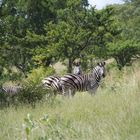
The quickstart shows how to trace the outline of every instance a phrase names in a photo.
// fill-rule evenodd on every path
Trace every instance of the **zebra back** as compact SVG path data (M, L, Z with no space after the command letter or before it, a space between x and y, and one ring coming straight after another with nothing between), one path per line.
M50 89L56 91L61 91L60 78L59 76L51 76L44 78L42 81L43 86L47 89Z
M93 78L91 73L83 75L81 75L69 74L65 75L62 77L61 78L61 85L66 87L69 88L73 89L77 91L86 91L88 90L88 86L89 86L91 80L92 80L94 84L95 82L95 78Z

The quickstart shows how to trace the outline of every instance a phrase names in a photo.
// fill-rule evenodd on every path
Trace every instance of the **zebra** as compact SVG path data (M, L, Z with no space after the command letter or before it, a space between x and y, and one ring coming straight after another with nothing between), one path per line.
M45 78L41 81L43 86L44 87L49 90L51 90L56 96L56 91L59 95L60 94L62 93L62 87L60 81L61 77L57 76L50 76ZM75 62L73 63L74 65L73 74L80 75L81 73L81 69L80 62Z
M20 92L22 92L20 91L24 88L18 85L10 85L12 84L8 85L9 84L5 85L1 85L0 93L2 97L1 101L2 103L2 100L8 103L8 107L11 101L11 103L16 102L14 101L18 98L17 97L16 95Z
M21 86L17 85L3 85L2 87L2 91L6 92L5 93L13 95L19 92L21 92L19 91L23 88Z
M65 75L62 78L61 76L60 83L62 91L63 96L64 95L68 95L66 94L74 96L76 91L88 91L91 95L95 94L96 91L99 86L100 80L101 82L102 77L105 77L105 62L101 62L96 64L98 65L94 68L92 69L94 70L90 72L90 73L82 75L69 74Z

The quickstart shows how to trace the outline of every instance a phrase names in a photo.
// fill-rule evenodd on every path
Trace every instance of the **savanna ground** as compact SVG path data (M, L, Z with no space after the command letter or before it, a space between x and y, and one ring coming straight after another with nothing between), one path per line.
M35 109L29 105L21 105L17 107L13 106L8 107L0 109L0 140L39 140L139 140L140 138L140 63L136 63L131 67L127 67L121 72L114 68L110 69L106 77L103 81L101 86L98 91L96 95L92 97L86 93L77 93L75 97L69 99L58 96L54 99L47 102L42 101L36 104Z

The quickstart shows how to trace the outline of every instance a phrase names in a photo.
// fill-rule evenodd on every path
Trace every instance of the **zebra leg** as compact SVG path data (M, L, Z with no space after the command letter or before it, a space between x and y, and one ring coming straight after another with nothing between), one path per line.
M63 96L72 97L75 95L75 89L67 88L67 90L65 90L65 95Z
M88 91L90 95L95 95L98 88L98 86L93 86L95 87L91 87Z
M57 93L57 91L53 90L49 90L49 92L46 97L49 98L56 97Z
M92 96L95 95L95 91L91 89L89 91L88 89L88 93Z
M71 89L71 95L73 98L75 94L75 90L73 89Z
M62 85L62 95L65 96L67 95L66 91L67 91L65 87L65 86Z
M66 96L69 97L73 94L73 91L71 90L72 89L64 86L62 86L62 96L63 94L66 98Z

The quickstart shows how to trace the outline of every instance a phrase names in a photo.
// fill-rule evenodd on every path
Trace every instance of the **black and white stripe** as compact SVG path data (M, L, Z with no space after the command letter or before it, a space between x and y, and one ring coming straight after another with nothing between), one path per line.
M12 95L11 96L16 94L20 92L23 88L21 86L17 85L3 85L2 88L2 92L3 92L8 95Z
M42 83L45 88L50 90L54 92L62 93L62 87L60 82L61 78L58 76L51 76L44 78L42 81ZM77 75L80 75L81 73L81 68L80 63L74 63L73 73Z
M52 90L54 92L58 92L58 93L62 92L62 87L60 83L60 77L58 76L50 76L48 77L43 79L42 82L43 86L47 89Z
M60 80L63 92L64 96L65 95L69 94L74 95L76 91L87 91L91 93L91 94L95 93L98 87L102 77L105 77L105 62L100 62L102 63L98 63L96 67L95 67L91 73L83 75L68 74L62 77L61 78ZM71 92L71 93L69 92L70 90Z

